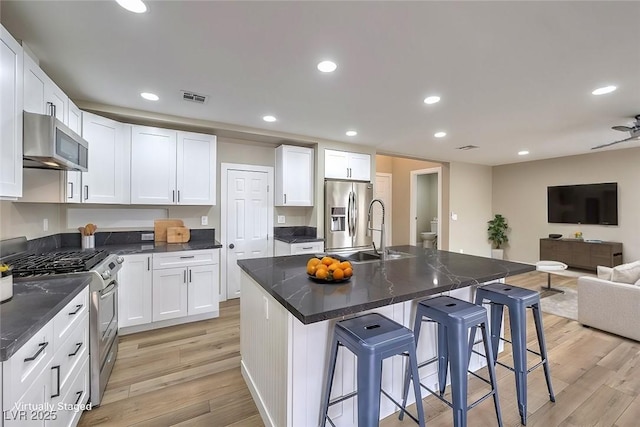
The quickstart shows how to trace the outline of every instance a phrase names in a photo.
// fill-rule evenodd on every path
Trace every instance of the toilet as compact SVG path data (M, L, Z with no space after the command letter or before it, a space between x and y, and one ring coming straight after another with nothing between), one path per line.
M437 219L433 218L435 219L430 222L430 232L423 232L419 234L423 242L423 248L434 248L435 243L436 243L438 223Z

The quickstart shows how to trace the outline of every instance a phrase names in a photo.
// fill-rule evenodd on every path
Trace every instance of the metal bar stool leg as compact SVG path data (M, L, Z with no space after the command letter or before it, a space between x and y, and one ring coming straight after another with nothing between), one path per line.
M448 336L449 356L451 363L451 383L453 410L454 427L466 427L467 423L467 395L468 385L467 381L468 361L467 337L466 334L467 330L460 325L447 328ZM444 369L446 373L446 364ZM443 389L441 384L441 390Z
M408 397L410 376L411 375L411 364L407 363L405 371L405 376L403 386L404 387L402 399L402 405L406 408L407 401ZM415 343L416 349L417 347L419 338L422 324L422 317L417 311L416 314L413 329ZM419 376L413 375L414 383L418 384L418 390L419 388ZM403 420L404 416L404 411L401 412L398 419ZM417 358L416 361L417 366Z
M491 304L491 309L490 330L492 347L494 358L495 356L494 365L497 358L499 345L500 341L500 337L504 307L502 304Z
M447 368L449 361L449 354L448 333L447 328L443 325L439 323L437 325L437 343L438 365L438 372L439 390L441 395L444 395L446 387L447 377Z
M516 387L518 406L522 424L526 426L527 410L527 361L526 338L526 323L524 306L522 309L514 309L509 311L510 325L512 344L512 348L514 364L514 370L516 382Z
M543 368L548 389L550 400L551 402L555 402L555 397L552 386L550 374L549 363L547 352L545 339L543 329L542 321L542 317L540 311L539 304L534 304L531 306L540 350L541 359L543 363Z
M489 334L487 331L486 325L482 324L480 327L482 332L484 348L487 361L487 367L488 369L490 382L492 386L494 394L493 393L494 407L495 409L499 427L502 427L503 425L499 400L497 390L497 381L495 369L495 356L491 350L491 345L489 341Z
M382 360L377 357L368 357L363 360L358 360L357 367L357 388L358 392L357 396L358 408L358 426L367 427L377 427L379 423L380 396L382 367Z
M332 385L334 377L335 367L337 358L338 348L338 341L335 335L332 339L330 354L330 358L328 368L321 409L320 413L322 418L321 419L320 426L324 426L327 420L328 408L329 404Z
M416 398L416 407L418 416L418 420L425 420L424 411L421 396L420 378L417 365L417 354L415 346L409 349L409 364L411 368L413 381L414 391ZM406 409L406 399L403 403L403 405ZM425 425L419 424L423 427Z

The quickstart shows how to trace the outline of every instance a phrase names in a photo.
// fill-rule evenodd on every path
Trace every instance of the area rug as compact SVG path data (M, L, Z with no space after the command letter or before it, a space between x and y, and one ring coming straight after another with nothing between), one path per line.
M557 287L565 292L563 293L553 293L549 296L545 295L548 292L541 292L542 296L541 303L541 309L543 312L575 320L578 318L578 303L577 290L565 287Z

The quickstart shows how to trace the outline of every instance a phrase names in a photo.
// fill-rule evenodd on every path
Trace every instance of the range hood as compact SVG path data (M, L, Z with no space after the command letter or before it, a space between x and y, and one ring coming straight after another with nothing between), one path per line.
M54 116L33 113L24 111L23 116L23 167L28 168L63 170L73 170L86 172L88 164L88 142L68 127Z

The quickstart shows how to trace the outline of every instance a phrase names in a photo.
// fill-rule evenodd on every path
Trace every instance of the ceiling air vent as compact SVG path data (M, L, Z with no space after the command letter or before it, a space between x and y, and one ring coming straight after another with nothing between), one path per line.
M196 93L189 91L181 91L183 99L183 100L197 103L201 104L205 104L208 100L208 97L205 95L196 94Z
M455 149L460 150L470 150L475 149L480 147L473 145L467 145L465 146L458 147Z

